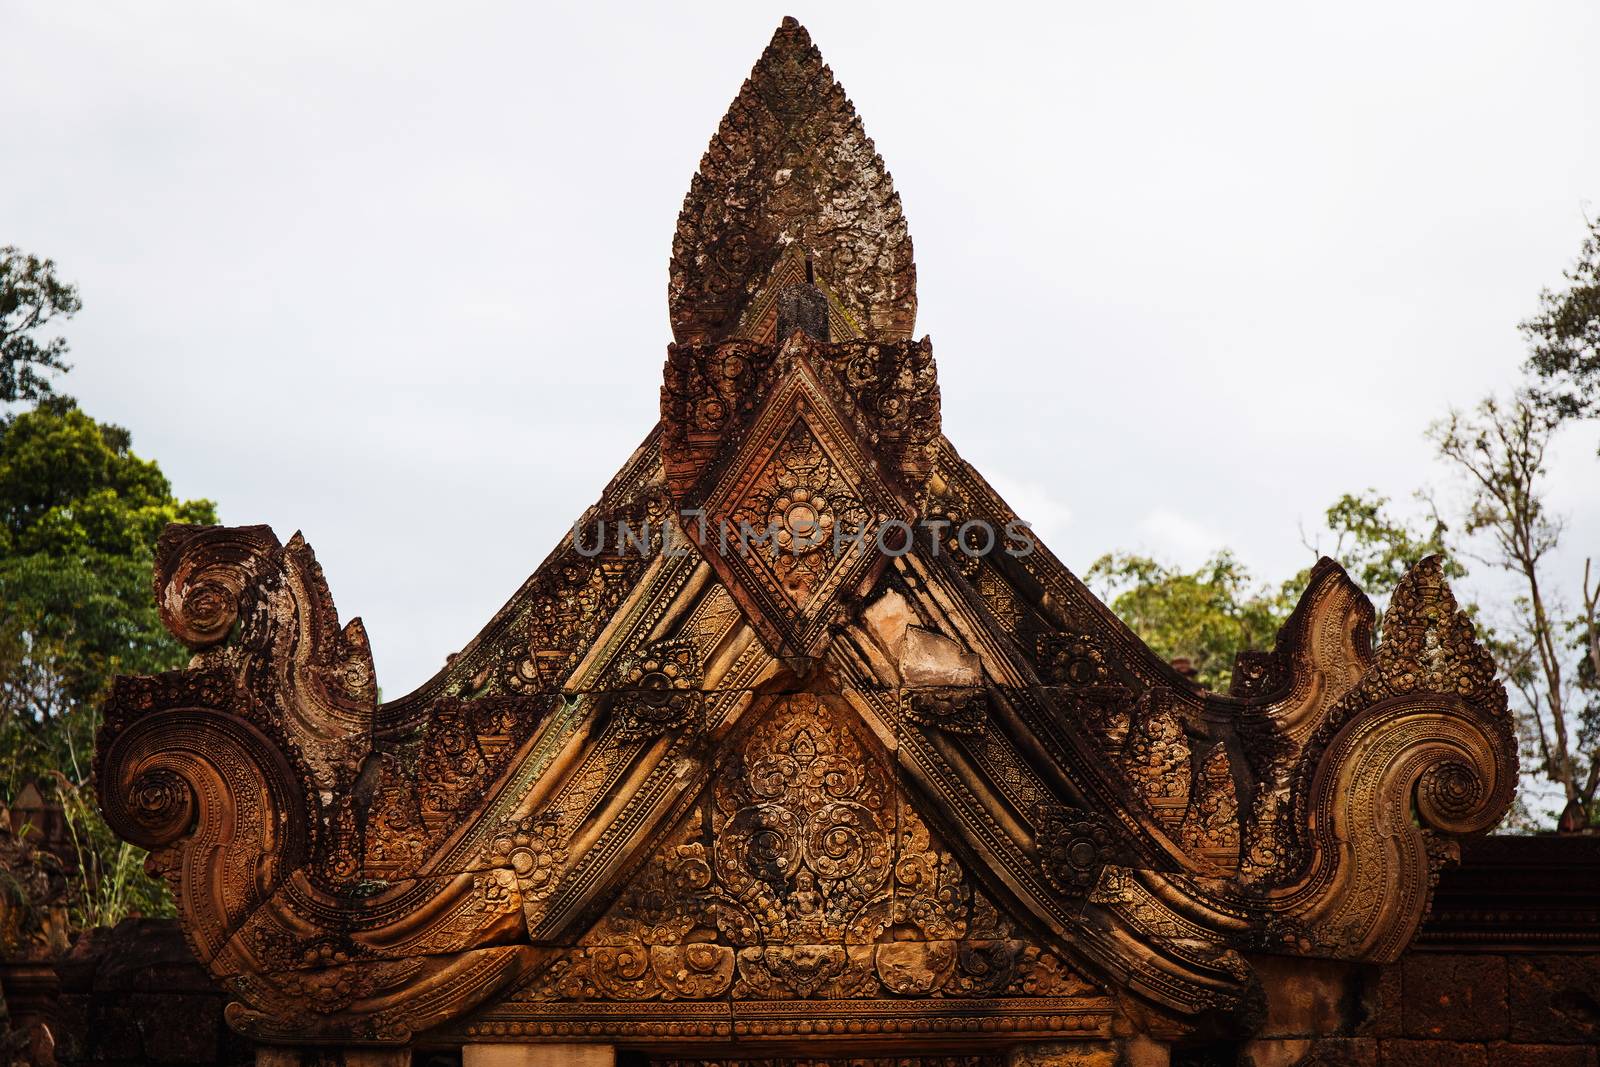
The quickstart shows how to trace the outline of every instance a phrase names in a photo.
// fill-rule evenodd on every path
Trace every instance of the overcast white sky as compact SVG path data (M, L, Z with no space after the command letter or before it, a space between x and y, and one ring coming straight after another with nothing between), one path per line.
M1514 384L1523 351L1515 326L1573 257L1600 199L1600 4L1082 5L647 3L632 5L103 3L0 0L0 239L55 258L86 302L69 331L76 367L64 385L92 415L130 427L138 452L158 458L181 494L216 498L225 522L305 531L344 615L367 620L386 697L403 695L469 639L549 550L653 424L666 341L665 272L676 211L708 138L783 14L802 19L852 97L893 173L916 241L921 318L939 359L947 433L1076 570L1116 547L1190 564L1229 544L1264 578L1280 579L1307 562L1300 536L1340 492L1372 486L1401 498L1437 475L1421 430L1447 407ZM1563 442L1551 488L1576 553L1600 547L1600 470L1592 426Z

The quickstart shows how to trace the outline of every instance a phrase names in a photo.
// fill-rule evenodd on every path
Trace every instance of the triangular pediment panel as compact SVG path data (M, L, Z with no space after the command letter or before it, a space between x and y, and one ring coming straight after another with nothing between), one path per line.
M781 352L777 385L756 413L686 525L688 533L737 599L771 653L788 663L805 662L822 647L841 593L869 587L888 557L879 544L886 522L899 521L901 537L909 538L914 508L879 471L851 423L841 414L808 357L808 347L798 339Z
M784 290L813 285L823 298L829 337L842 340L863 338L864 333L825 278L817 272L815 266L799 244L790 244L781 254L764 281L760 283L740 317L738 326L728 335L732 338L775 345L784 339L777 335L780 298Z
M1106 992L1000 907L929 823L901 782L895 761L844 698L805 693L765 698L719 754L710 784L634 872L605 913L571 947L552 950L525 984L467 1027L557 1028L558 1033L640 1036L693 1001L705 1036L785 1036L823 1020L838 1020L841 1030L873 1020L887 1032L946 1029L953 1014L1006 1020L1005 1029L1018 1033L1070 1030L1087 1037L1109 1025L1112 1005Z

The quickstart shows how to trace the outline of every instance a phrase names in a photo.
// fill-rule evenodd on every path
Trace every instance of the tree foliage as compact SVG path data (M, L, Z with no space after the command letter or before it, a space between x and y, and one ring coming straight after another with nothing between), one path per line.
M29 255L12 246L0 247L0 402L31 401L52 395L53 390L47 372L69 370L64 358L68 345L63 337L45 337L42 332L56 318L68 319L82 307L76 288L57 279L54 261Z
M154 673L181 665L188 655L161 626L150 588L154 544L167 522L215 522L214 506L207 500L179 501L157 464L133 453L128 431L93 420L66 397L47 396L31 410L0 418L0 758L4 759L0 796L8 805L29 782L38 782L64 809L76 869L74 921L85 926L115 920L131 911L152 912L166 907L164 889L141 873L142 853L112 836L91 802L90 763L98 704L115 673Z
M1531 347L1527 365L1539 384L1534 396L1541 407L1561 418L1582 418L1600 415L1600 219L1592 224L1575 264L1565 273L1566 287L1559 291L1546 290L1541 293L1538 313L1520 325Z
M1452 557L1447 540L1448 527L1435 511L1423 523L1409 521L1394 514L1391 499L1370 488L1363 494L1344 494L1325 511L1325 524L1335 541L1326 553L1339 562L1369 597L1383 604L1404 575L1416 562L1432 554L1445 556L1444 573L1450 579L1465 576L1465 569ZM1292 581L1303 588L1308 570ZM1321 554L1317 541L1310 543L1314 553Z
M1257 582L1230 551L1223 549L1193 572L1172 567L1145 556L1117 553L1102 556L1086 573L1085 580L1101 594L1115 613L1157 653L1168 660L1189 660L1198 681L1215 691L1227 691L1236 654L1247 649L1271 649L1277 633L1309 583L1310 564L1276 588ZM1367 594L1382 603L1406 571L1426 555L1448 553L1446 524L1435 515L1420 523L1394 515L1390 500L1373 490L1340 496L1325 512L1326 531L1334 541L1327 553L1341 563ZM1447 555L1446 574L1457 578L1466 572ZM1315 555L1321 555L1321 537L1307 543Z
M1196 680L1211 689L1226 691L1230 682L1235 654L1249 648L1269 648L1288 611L1282 596L1257 583L1231 552L1223 550L1192 572L1168 566L1148 557L1121 553L1104 555L1087 570L1084 580L1104 596L1112 610L1160 655L1169 660L1187 659L1196 672Z

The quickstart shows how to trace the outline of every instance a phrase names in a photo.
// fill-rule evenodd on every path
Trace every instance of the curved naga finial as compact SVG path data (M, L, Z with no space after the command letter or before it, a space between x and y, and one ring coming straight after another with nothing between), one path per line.
M835 339L909 340L916 320L915 273L910 236L892 182L852 106L802 26L786 17L714 135L686 197L674 237L669 288L669 307L674 337L680 343L707 343L734 337L772 341L780 290L808 280L808 262L816 283L828 297Z
M148 868L167 877L196 957L239 999L228 1008L229 1023L256 1037L396 1042L479 1001L519 974L527 960L517 889L511 877L483 870L386 882L371 878L362 798L371 794L377 690L370 651L359 619L341 628L319 565L299 534L283 546L266 526L235 528L171 525L158 544L154 588L164 624L196 654L187 669L149 677L118 677L107 702L96 748L96 790L108 824L118 835L151 851Z
M1432 881L1440 866L1455 858L1457 838L1489 830L1505 815L1515 794L1518 766L1512 722L1493 662L1450 592L1437 556L1416 563L1395 588L1377 649L1346 643L1349 635L1370 633L1371 609L1338 566L1324 560L1280 643L1280 698L1258 709L1281 728L1277 748L1264 766L1250 809L1241 819L1246 848L1237 880L1178 874L1150 867L1106 869L1084 914L1096 938L1144 945L1151 973L1175 988L1211 977L1192 954L1195 944L1206 943L1219 959L1229 950L1392 963L1409 944L1426 912ZM1190 941L1170 951L1162 931L1187 927ZM1220 1003L1239 995L1222 981ZM1336 647L1350 647L1355 660L1345 663Z

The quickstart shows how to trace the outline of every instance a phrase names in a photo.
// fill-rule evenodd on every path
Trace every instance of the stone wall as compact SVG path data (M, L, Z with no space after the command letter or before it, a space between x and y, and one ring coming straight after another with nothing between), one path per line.
M1287 1067L1304 1064L1397 1067L1438 1064L1450 1067L1600 1067L1600 954L1462 952L1422 950L1409 953L1398 963L1384 968L1327 964L1313 969L1293 960L1279 966L1255 960L1269 993L1267 1017L1255 1038L1241 1044L1238 1062L1255 1067Z
M253 1065L254 1048L229 1030L222 1019L226 998L195 960L174 919L128 919L113 928L93 929L80 937L70 953L57 964L61 992L52 1031L55 1038L55 1061L62 1066L130 1067L134 1065Z
M1239 1061L1256 1067L1321 1064L1396 1067L1439 1064L1449 1067L1600 1067L1600 835L1483 838L1465 845L1460 866L1442 872L1429 916L1414 946L1394 965L1379 967L1274 959L1253 960L1262 979L1267 1017L1254 1038L1242 1044Z
M1261 980L1262 999L1253 1036L1172 1050L1172 1067L1300 1067L1306 1065L1492 1067L1600 1067L1600 893L1600 836L1578 838L1487 839L1468 846L1461 866L1443 873L1432 912L1416 946L1394 965L1376 966L1267 956L1251 960ZM57 1063L63 1066L242 1065L255 1063L252 1047L229 1031L222 1018L226 997L196 964L174 920L136 919L83 935L57 967L59 994L51 1025ZM1075 1046L1062 1062L1128 1063L1127 1051ZM1139 1063L1155 1063L1147 1047Z

